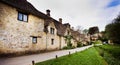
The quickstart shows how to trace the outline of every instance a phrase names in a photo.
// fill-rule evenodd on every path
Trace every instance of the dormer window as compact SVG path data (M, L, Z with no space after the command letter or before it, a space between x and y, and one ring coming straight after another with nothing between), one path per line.
M54 28L50 28L50 33L53 34L54 34Z
M23 14L25 13L18 12L18 20L26 22L28 21L28 14Z

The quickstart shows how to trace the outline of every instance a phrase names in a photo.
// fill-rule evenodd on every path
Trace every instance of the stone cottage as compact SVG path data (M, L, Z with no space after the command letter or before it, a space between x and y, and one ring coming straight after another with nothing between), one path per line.
M70 31L71 28L69 23L67 23L63 24L62 21L62 17L61 19L60 17L58 22L56 21L54 21L54 23L57 29L57 33L59 37L59 48L61 49L66 46L67 46L68 41L69 42L66 38L66 36L72 36L71 33L71 29ZM75 43L73 37L71 40L72 45L76 47L77 46L73 44Z
M73 37L74 43L75 48L76 47L78 42L80 42L81 35L77 30L76 32L73 28L71 29L70 29L72 37Z
M0 3L0 48L2 52L6 53L10 53L24 51L30 51L45 50L46 48L46 42L43 40L47 40L44 37L44 24L46 19L51 18L46 15L40 12L31 5L30 3L25 0L1 0Z
M58 30L55 25L54 22L58 22L54 20L56 19L50 18L46 19L45 18L44 29L45 35L44 35L46 38L45 42L46 40L46 49L49 50L55 50L59 49L59 36L57 34L57 30ZM49 18L50 16L50 10L46 10L46 11L47 14L46 14Z
M50 16L50 10L46 10L46 14L43 13L39 11L26 0L0 0L0 53L12 53L19 52L32 51L30 52L38 51L51 50L55 50L63 48L65 46L67 46L67 41L64 36L71 35L72 35L70 28L70 23L62 24L62 18L58 19L60 20L58 21L54 19ZM72 43L75 47L75 39L72 39Z

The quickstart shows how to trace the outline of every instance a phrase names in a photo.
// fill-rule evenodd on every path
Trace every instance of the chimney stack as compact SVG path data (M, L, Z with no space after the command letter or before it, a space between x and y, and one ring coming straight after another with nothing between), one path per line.
M74 27L72 27L72 30L74 30Z
M62 23L62 18L59 18L59 22Z
M50 10L48 10L50 9L46 10L46 13L49 17L50 15Z

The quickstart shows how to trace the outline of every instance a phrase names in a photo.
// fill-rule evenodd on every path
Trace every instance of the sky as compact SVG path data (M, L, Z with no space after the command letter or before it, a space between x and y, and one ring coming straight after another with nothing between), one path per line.
M46 10L48 9L51 10L51 17L57 20L59 20L59 18L62 18L63 20L63 24L66 23L70 23L71 25L71 27L77 28L75 27L80 26L84 29L89 29L91 27L98 26L100 31L103 31L104 30L106 25L112 22L113 19L117 17L120 12L120 0L26 0L28 1L37 9L42 12L46 14Z

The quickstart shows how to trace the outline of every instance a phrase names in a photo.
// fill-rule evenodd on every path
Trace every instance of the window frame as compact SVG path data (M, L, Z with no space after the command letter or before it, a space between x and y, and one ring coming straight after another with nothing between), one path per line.
M55 30L55 29L51 27L50 29L50 33L53 34L54 34Z
M50 28L50 32L52 35L52 28Z
M37 37L32 37L32 43L36 44L37 42Z
M26 22L28 22L28 15L27 14L23 14L23 20Z
M53 27L53 35L55 31L54 32L55 29Z
M51 45L54 45L54 39L51 39Z
M20 12L18 12L18 14L17 18L19 21L28 22L28 14Z

